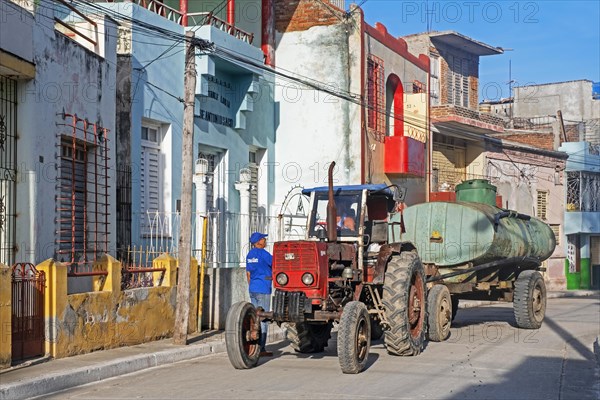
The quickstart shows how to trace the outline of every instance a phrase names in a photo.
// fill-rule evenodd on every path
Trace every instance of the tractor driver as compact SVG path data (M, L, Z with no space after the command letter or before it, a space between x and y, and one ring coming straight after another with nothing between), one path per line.
M354 232L356 227L356 219L355 221L356 215L354 209L347 205L340 204L339 208L337 212L337 226L339 230L349 230Z

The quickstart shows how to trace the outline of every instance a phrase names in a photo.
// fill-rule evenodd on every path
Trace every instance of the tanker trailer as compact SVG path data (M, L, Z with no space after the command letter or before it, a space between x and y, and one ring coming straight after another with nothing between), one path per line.
M414 205L404 210L403 221L397 214L395 223L390 224L390 237L401 235L403 241L410 241L416 246L426 271L428 294L427 302L429 339L433 341L443 341L449 336L451 322L456 314L459 299L512 301L515 320L518 328L535 329L540 327L544 318L546 303L546 290L541 271L541 262L550 257L556 245L554 233L549 226L540 220L517 212L499 208L495 205L496 188L484 180L471 180L457 186L457 202L433 202ZM405 232L401 233L403 225Z

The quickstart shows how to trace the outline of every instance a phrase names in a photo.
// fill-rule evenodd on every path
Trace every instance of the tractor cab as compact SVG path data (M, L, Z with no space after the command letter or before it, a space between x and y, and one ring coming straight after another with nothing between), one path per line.
M355 242L361 245L367 245L374 242L378 243L387 241L387 220L389 213L395 212L396 204L404 199L405 192L395 186L387 186L383 184L376 185L350 185L333 187L333 198L335 205L335 227L337 242ZM302 190L304 195L310 196L310 212L307 224L307 240L313 240L324 241L328 239L327 211L329 203L328 186Z

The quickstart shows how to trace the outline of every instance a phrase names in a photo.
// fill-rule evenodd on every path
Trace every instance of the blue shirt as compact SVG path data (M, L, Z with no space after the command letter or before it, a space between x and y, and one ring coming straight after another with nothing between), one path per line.
M249 252L246 258L246 271L250 273L249 292L254 293L271 294L272 290L272 279L264 279L268 277L272 278L272 257L270 253L264 249L254 248L249 251Z

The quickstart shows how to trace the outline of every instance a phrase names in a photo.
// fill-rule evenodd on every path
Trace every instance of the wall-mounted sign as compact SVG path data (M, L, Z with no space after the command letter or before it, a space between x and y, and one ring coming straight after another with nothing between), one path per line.
M206 80L209 86L206 96L201 96L199 102L199 110L197 110L195 117L212 123L232 128L234 127L234 113L232 109L232 103L231 98L234 93L232 89L233 85L227 81L210 75Z

